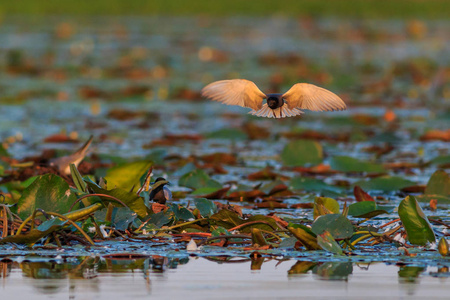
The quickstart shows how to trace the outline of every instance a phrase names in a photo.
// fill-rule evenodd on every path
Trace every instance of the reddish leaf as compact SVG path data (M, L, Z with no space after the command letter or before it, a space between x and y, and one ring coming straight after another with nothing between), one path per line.
M226 194L230 188L230 186L228 186L211 193L204 195L198 195L197 197L209 199L224 199L226 195Z
M314 203L310 202L308 203L299 203L291 205L290 208L295 208L293 209L297 208L312 209L314 207Z
M157 203L152 203L151 210L152 208L152 210L155 214L165 210L169 208L166 205Z
M371 201L375 202L375 200L367 193L361 188L360 187L356 185L354 188L354 194L357 202L367 201Z
M237 163L237 160L235 156L231 154L223 153L213 153L215 154L205 155L200 158L205 162L207 163L222 164L228 164L233 165Z
M77 143L80 141L76 139L69 136L65 134L55 134L45 138L44 141L46 143Z

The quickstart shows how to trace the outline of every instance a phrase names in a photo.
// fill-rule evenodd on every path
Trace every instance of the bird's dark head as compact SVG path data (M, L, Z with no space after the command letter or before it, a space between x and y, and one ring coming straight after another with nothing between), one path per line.
M166 179L162 177L159 177L153 182L150 183L153 185L158 182L161 182L161 184L167 184L171 185L170 184Z
M281 107L284 103L281 96L283 96L280 94L269 94L267 100L267 106L268 104L269 108L274 109Z

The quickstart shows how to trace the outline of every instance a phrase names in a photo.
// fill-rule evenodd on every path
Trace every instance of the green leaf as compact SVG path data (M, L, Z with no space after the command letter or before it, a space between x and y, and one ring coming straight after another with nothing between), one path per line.
M450 164L450 155L442 155L444 156L440 156L436 157L430 161L431 164L442 165L446 164Z
M349 206L348 216L349 215L358 218L371 218L381 214L388 213L386 210L378 209L376 203L373 201L363 201L361 202L354 203Z
M323 249L318 245L316 235L307 227L303 225L299 224L289 224L288 226L288 230L298 239L307 250L319 250Z
M18 213L21 218L24 219L29 216L38 208L42 209L45 211L60 213L65 213L69 210L71 206L76 200L76 196L71 191L69 186L65 180L58 176L53 174L45 174L37 177L23 192L18 202Z
M217 131L211 132L207 134L206 135L207 138L220 139L241 140L246 140L248 137L246 133L241 130L237 129L222 129Z
M338 171L347 172L359 172L376 173L380 173L385 171L384 167L380 164L364 161L354 158L346 156L335 156L331 158L330 163L331 168Z
M211 232L211 236L214 237L222 235L229 235L230 233L224 228L220 226L218 227L214 230Z
M287 144L284 148L281 154L281 158L285 166L302 166L310 164L316 165L321 163L323 159L323 153L322 146L318 142L309 140L296 140Z
M192 219L195 219L194 215L187 209L184 207L178 204L175 204L175 203L171 205L171 209L174 213L175 217L180 220L188 221Z
M256 228L251 228L252 244L253 245L258 244L256 245L263 246L267 245L267 242L264 237L260 229Z
M215 192L219 190L217 187L203 187L195 190L191 193L189 194L192 196L203 195L207 195Z
M87 188L86 184L83 179L83 178L79 172L75 164L70 164L70 169L72 178L77 189L82 192L87 193Z
M161 212L155 214L149 215L151 216L147 219L148 223L148 224L152 224L159 228L169 223L171 220L172 219L169 212L165 212L161 211Z
M438 250L442 257L443 256L448 256L449 254L449 245L445 237L441 237L438 244Z
M322 249L327 251L333 253L341 255L343 252L341 248L338 243L334 240L333 236L327 231L324 231L323 233L317 236L317 241L319 245Z
M225 209L223 209L218 212L212 215L210 218L212 225L220 226L226 229L229 229L235 227L244 223L245 221L240 218L235 212Z
M340 193L344 190L342 188L333 186L327 184L321 180L313 178L298 176L300 177L296 177L292 178L289 184L290 188L295 190L316 191L321 192L326 191L330 191L336 193Z
M416 183L398 176L384 176L380 177L376 177L367 181L363 180L355 182L353 185L354 186L358 185L365 190L378 190L388 192L392 191L396 191L406 187L415 185Z
M239 230L244 233L249 233L251 232L251 228L256 228L268 231L273 231L274 229L273 228L277 229L279 228L276 223L276 222L273 218L263 215L254 215L249 218L242 222L244 222L244 223L256 221L262 221L271 224L271 226L268 225L263 223L256 223L245 227Z
M420 245L426 245L427 242L435 242L435 235L433 230L427 218L423 212L419 204L416 199L412 196L408 196L403 200L402 200L399 206L398 211L399 216L406 231L408 239L411 244Z
M425 189L425 194L431 195L429 194L437 195L450 196L450 176L443 170L436 170L430 178Z
M209 217L213 215L213 214L217 212L217 207L215 203L207 199L195 199L194 202L196 207L199 211L202 217Z
M216 181L211 179L207 173L203 170L202 169L199 169L192 171L182 176L179 180L179 185L182 186L188 187L194 189L209 187L218 188L216 189L222 188L222 185Z
M339 204L335 199L324 197L316 197L314 203L313 213L314 219L321 215L327 214L327 211L330 211L332 213L338 214L340 210L339 205ZM321 207L323 207L327 210L322 210L324 209Z
M61 227L62 226L67 222L66 220L62 220L58 218L55 217L45 221L36 228L38 230L42 232L45 232L52 228L53 226L57 226Z
M112 168L108 169L105 177L108 184L108 188L113 188L117 187L129 191L133 188L134 189L138 189L140 186L140 178L147 173L153 162L145 160L146 161L140 161L122 164Z
M107 190L99 187L95 184L89 181L86 181L89 187L96 193L101 194L105 194L117 198L123 202L132 210L137 213L138 217L142 219L146 217L148 213L147 208L144 202L144 198L137 195L135 193L129 192L120 188L116 188L111 190ZM107 197L99 197L104 201L109 202L118 207L122 207L122 204Z
M129 209L124 207L119 207L121 208L114 208L115 212L112 220L112 224L116 230L124 230L128 229L129 224L133 223L137 216L137 214L133 211Z
M328 215L319 216L314 222L311 227L311 229L316 235L320 235L327 231L332 235L335 240L350 238L353 234L354 230L352 223L348 219L342 215L338 214L326 214Z

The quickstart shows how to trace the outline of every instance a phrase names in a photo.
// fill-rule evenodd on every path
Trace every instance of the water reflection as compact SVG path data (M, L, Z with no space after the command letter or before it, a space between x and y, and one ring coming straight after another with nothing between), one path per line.
M171 258L162 256L137 256L120 254L101 257L97 256L60 259L59 260L33 257L5 259L0 262L0 274L1 282L0 295L33 295L34 299L41 296L67 294L74 299L79 295L93 294L106 298L112 294L126 294L131 292L137 297L165 292L176 296L202 289L206 289L230 293L236 287L236 292L244 288L254 287L275 294L282 289L287 295L300 289L307 290L319 285L327 290L318 291L319 294L332 292L336 295L347 295L351 289L365 287L379 294L384 292L376 290L376 286L396 289L400 294L418 296L425 290L433 289L435 295L444 295L450 291L447 279L450 273L447 266L431 266L387 265L383 263L359 264L348 262L315 261L276 259L255 255L250 258L219 256L202 258L198 257Z

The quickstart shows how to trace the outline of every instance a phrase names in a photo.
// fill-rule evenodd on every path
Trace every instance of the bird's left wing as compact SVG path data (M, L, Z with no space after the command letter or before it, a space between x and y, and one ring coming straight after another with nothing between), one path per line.
M312 84L304 83L297 83L290 88L286 93L281 96L285 99L287 104L290 109L298 108L299 109L305 109L313 111L329 111L344 110L346 109L346 105L342 99L338 96L330 91Z
M251 81L243 79L235 79L231 80L224 80L213 82L202 89L202 96L212 100L221 102L228 105L237 105L251 108L256 111L262 107L262 102L266 95Z

